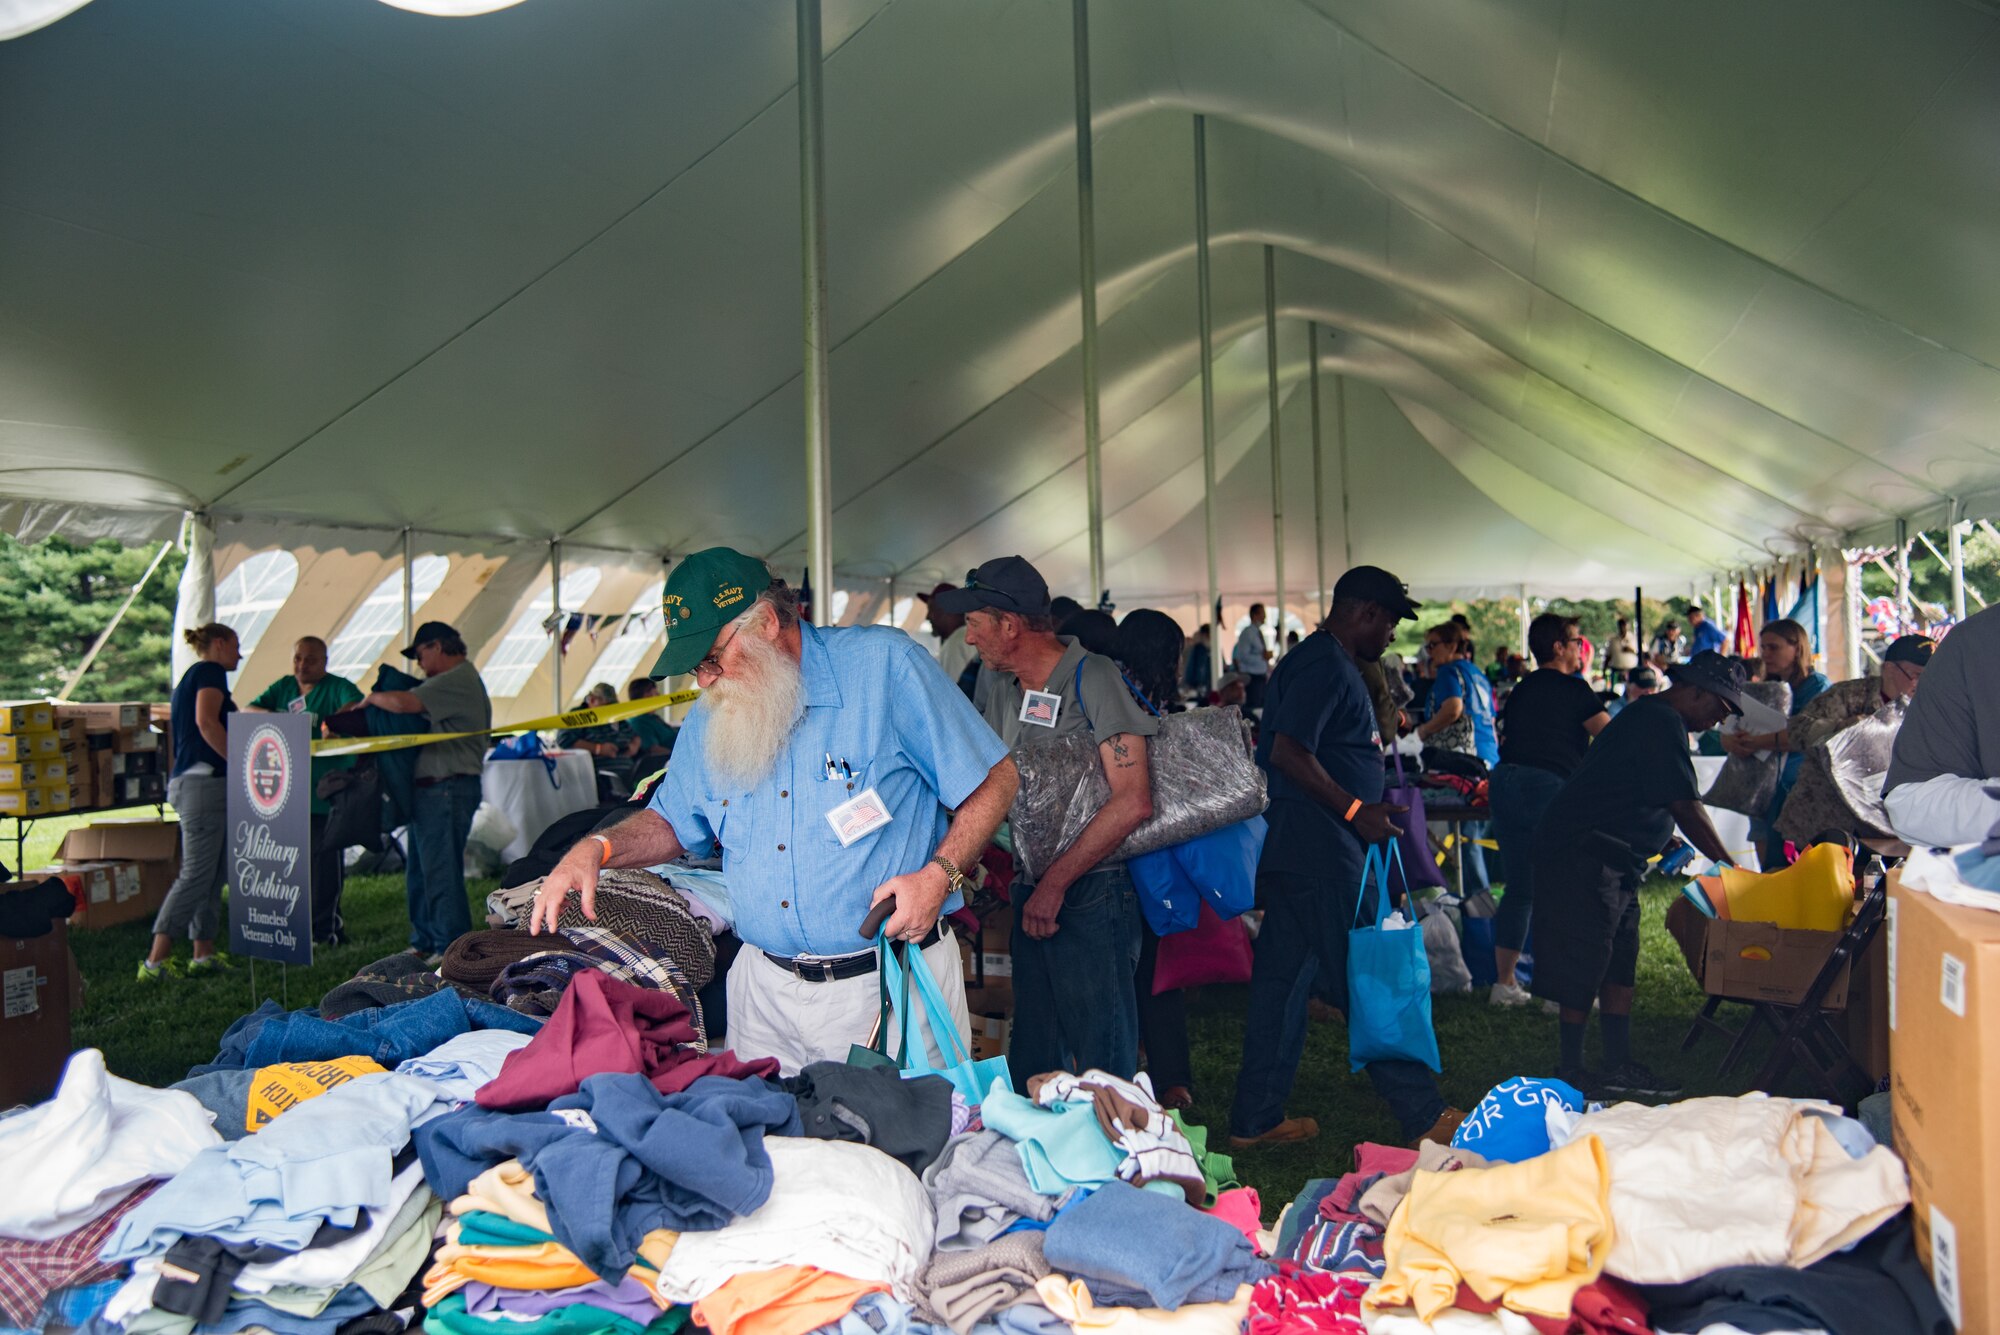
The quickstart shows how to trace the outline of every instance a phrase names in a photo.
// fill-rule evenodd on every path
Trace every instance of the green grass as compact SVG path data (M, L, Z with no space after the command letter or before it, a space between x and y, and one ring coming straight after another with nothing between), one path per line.
M86 982L84 1009L72 1022L75 1046L102 1048L110 1071L147 1084L163 1085L183 1078L190 1066L213 1059L221 1033L236 1019L271 997L292 1008L315 1005L327 990L353 976L361 966L407 947L408 925L402 875L349 878L341 902L350 940L345 946L317 949L311 967L289 967L237 957L234 968L222 974L139 983L134 973L150 942L149 921L71 933L72 947ZM484 897L495 887L493 881L476 881L467 886L475 924L484 923ZM177 946L177 957L186 960L185 944Z
M225 975L141 985L132 976L149 938L145 922L73 934L73 946L87 982L85 1005L75 1024L76 1045L101 1047L113 1072L159 1086L180 1079L189 1066L212 1058L223 1029L269 996L295 1008L310 1005L360 966L405 947L407 927L401 876L350 878L342 903L353 940L341 948L320 951L311 968L254 967L247 960ZM1347 1071L1345 1033L1337 1023L1313 1025L1289 1112L1314 1116L1323 1130L1318 1141L1236 1155L1240 1179L1259 1188L1270 1216L1310 1178L1337 1175L1351 1166L1353 1145L1363 1141L1397 1142L1398 1130L1365 1078ZM1651 1066L1684 1080L1688 1094L1739 1094L1748 1078L1740 1069L1733 1083L1713 1078L1720 1042L1712 1037L1690 1054L1679 1053L1680 1040L1703 999L1662 923L1674 887L1659 881L1643 891L1643 949L1634 1027L1634 1048ZM1434 1017L1445 1068L1440 1083L1449 1102L1468 1109L1494 1084L1512 1075L1550 1075L1555 1064L1556 1021L1533 1008L1494 1008L1478 993L1434 998ZM1211 1128L1216 1147L1226 1149L1224 1137L1242 1037L1246 988L1208 988L1191 997L1190 1022L1197 1101L1191 1117ZM489 881L469 886L475 922L481 921ZM1744 1069L1754 1073L1760 1054L1754 1049Z

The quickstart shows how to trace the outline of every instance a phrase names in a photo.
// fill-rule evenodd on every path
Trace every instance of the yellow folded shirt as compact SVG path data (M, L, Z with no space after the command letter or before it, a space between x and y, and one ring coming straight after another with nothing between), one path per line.
M506 1289L543 1291L587 1285L601 1278L561 1243L551 1242L524 1247L467 1246L458 1242L458 1223L453 1220L432 1266L424 1277L423 1304L429 1308L473 1279ZM626 1273L655 1293L655 1280L680 1235L667 1229L646 1234L639 1247L640 1262Z
M475 1212L494 1213L543 1233L554 1233L546 1209L536 1196L533 1176L515 1160L509 1160L480 1174L472 1180L465 1193L451 1202L449 1209L455 1217Z
M1447 1173L1417 1172L1410 1193L1392 1215L1384 1241L1385 1272L1364 1301L1372 1309L1412 1306L1425 1322L1452 1306L1461 1280L1481 1298L1527 1315L1563 1318L1570 1313L1575 1291L1599 1278L1614 1238L1609 1199L1610 1181L1602 1144L1592 1135L1551 1153L1518 1163Z
M1170 1312L1163 1309L1096 1306L1084 1281L1051 1274L1038 1281L1036 1291L1039 1302L1058 1318L1070 1324L1078 1335L1152 1335L1237 1335L1247 1314L1252 1288L1241 1284L1232 1300L1226 1303L1188 1304Z

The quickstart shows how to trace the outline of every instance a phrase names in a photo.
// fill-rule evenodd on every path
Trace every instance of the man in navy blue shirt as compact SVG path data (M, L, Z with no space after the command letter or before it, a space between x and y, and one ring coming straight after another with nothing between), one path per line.
M1336 584L1330 614L1317 630L1277 664L1269 683L1257 758L1269 775L1268 831L1257 872L1257 899L1266 916L1257 939L1242 1061L1231 1118L1230 1141L1235 1148L1310 1140L1319 1133L1315 1120L1283 1113L1304 1048L1308 1000L1321 967L1335 996L1346 996L1347 932L1354 923L1366 848L1397 837L1406 808L1383 801L1384 773L1376 712L1356 663L1380 661L1400 621L1414 617L1418 608L1399 579L1378 567L1362 566L1347 571ZM1417 1060L1370 1062L1367 1073L1412 1142L1449 1138L1463 1114L1446 1106L1430 1070Z

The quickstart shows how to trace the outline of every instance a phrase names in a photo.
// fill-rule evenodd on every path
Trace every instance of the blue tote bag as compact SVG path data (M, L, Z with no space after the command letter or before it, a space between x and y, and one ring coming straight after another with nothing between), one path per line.
M888 996L900 992L907 1003L907 983L914 983L918 1002L899 1006L903 1041L901 1061L905 1078L935 1074L947 1080L971 1108L978 1108L997 1082L1000 1088L1014 1092L1005 1056L975 1061L960 1043L954 1018L919 949L903 951L902 965L886 940L878 943L878 960ZM941 1070L932 1065L918 1018L918 1006L922 1007L946 1064Z
M1358 1072L1372 1061L1402 1059L1421 1062L1435 1072L1442 1068L1432 1020L1429 964L1422 932L1414 920L1400 930L1382 927L1392 912L1389 893L1391 863L1401 864L1397 843L1368 849L1355 918L1348 937L1348 1029L1351 1071ZM1372 898L1372 924L1366 927L1358 925Z

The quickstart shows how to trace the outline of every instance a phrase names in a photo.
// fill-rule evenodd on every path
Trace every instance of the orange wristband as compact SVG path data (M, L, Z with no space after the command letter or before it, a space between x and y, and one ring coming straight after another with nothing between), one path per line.
M1349 807L1343 815L1344 820L1351 822L1356 814L1364 804L1359 798L1355 798L1351 803Z
M612 842L606 837L600 834L592 834L591 838L600 843L602 851L599 864L600 868L605 866L613 852Z

